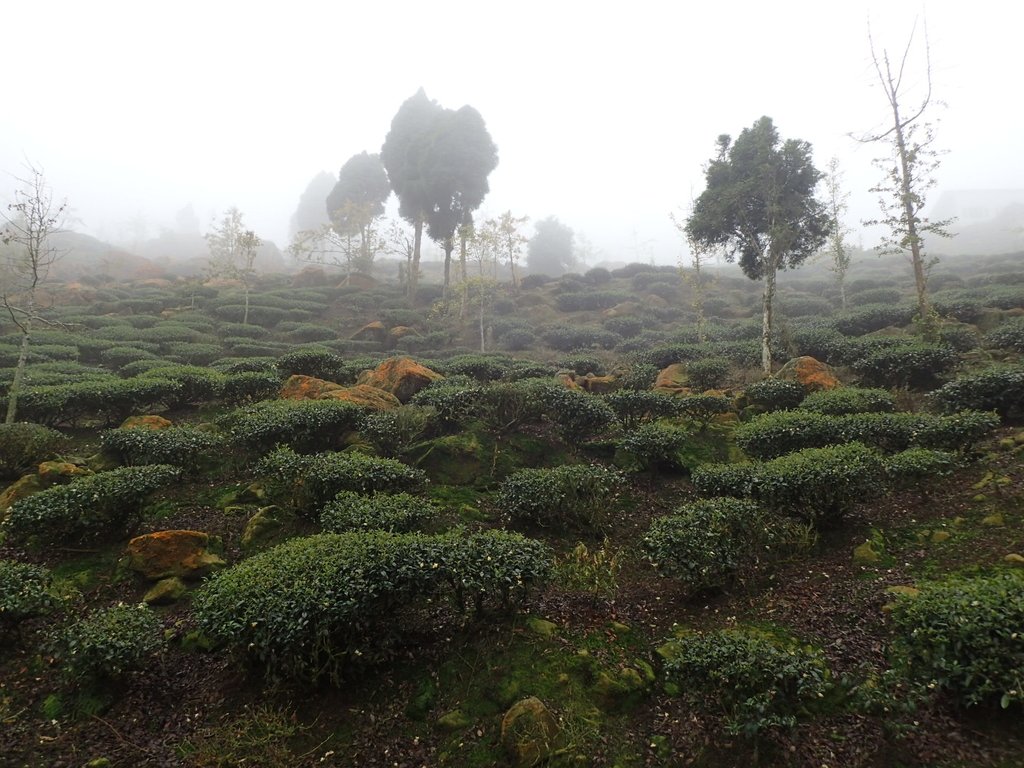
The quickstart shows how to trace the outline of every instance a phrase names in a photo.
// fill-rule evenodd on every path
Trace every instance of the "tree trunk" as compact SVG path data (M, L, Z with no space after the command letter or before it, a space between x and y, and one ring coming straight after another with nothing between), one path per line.
M416 297L419 275L419 267L420 263L423 225L423 221L419 218L414 225L414 239L412 259L408 277L409 283L409 304L414 306Z
M772 330L772 303L774 298L776 282L776 266L773 260L770 260L764 276L763 303L762 341L762 367L766 376L770 376L772 372L772 358L770 345Z
M485 319L483 287L481 286L480 304L479 313L480 349L481 353L486 353Z
M30 332L32 318L30 314L25 320L22 329L22 336L18 358L13 379L9 388L5 424L13 424L16 417L18 400L22 385L30 343Z
M449 236L443 242L443 247L445 255L444 268L443 298L447 299L449 294L450 282L451 255L454 249L454 243L453 238Z
M840 272L838 283L841 301L841 309L846 312L847 306L847 299L845 287L845 276Z
M243 281L244 293L244 312L242 322L243 326L248 324L248 320L250 304L250 295L249 286L247 281Z

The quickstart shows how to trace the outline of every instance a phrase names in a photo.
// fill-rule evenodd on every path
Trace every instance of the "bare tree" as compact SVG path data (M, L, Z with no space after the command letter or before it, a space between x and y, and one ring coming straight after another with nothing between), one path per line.
M21 343L13 380L8 395L5 423L13 423L16 416L18 399L22 386L33 326L47 322L41 315L40 288L46 281L53 265L66 254L52 245L51 236L60 232L67 209L67 201L55 203L49 186L41 169L29 164L27 178L16 178L22 188L15 191L13 200L2 215L5 221L1 238L5 248L0 302L21 334Z
M232 206L226 213L220 225L205 235L210 253L210 271L212 275L238 280L242 283L244 294L244 308L242 325L248 324L251 284L255 274L255 259L262 240L251 230L244 229L242 212Z
M887 157L876 159L875 164L885 172L883 180L870 190L880 194L881 218L863 222L867 226L879 224L888 228L889 232L883 236L881 251L885 253L908 253L914 274L918 305L918 319L926 337L933 337L937 329L927 289L927 272L930 264L926 263L922 237L927 234L943 237L951 237L946 228L952 220L933 222L921 215L925 205L925 193L937 183L933 175L939 164L940 152L934 149L933 126L924 120L924 115L933 101L930 52L926 28L924 35L925 81L920 100L909 112L905 109L906 101L910 99L907 67L914 41L916 23L898 63L891 61L887 49L877 50L869 29L869 41L873 65L892 114L892 125L885 130L859 137L861 143L881 143L890 145L890 152Z
M674 212L670 212L669 217L675 227L682 235L686 241L690 252L690 269L686 268L684 264L680 263L680 273L684 282L691 288L692 294L691 307L696 315L696 326L698 341L703 344L707 341L707 319L705 309L705 303L707 280L702 273L711 253L710 249L690 237L686 227L686 221L678 217ZM687 217L692 214L693 204L692 199Z
M843 174L840 170L838 158L833 157L829 163L829 167L824 179L827 193L826 205L832 222L831 233L828 239L827 251L832 260L831 271L835 274L840 293L841 307L844 311L848 307L845 287L845 278L851 262L851 254L846 244L846 236L851 230L842 222L848 207L849 192L843 190L841 184Z

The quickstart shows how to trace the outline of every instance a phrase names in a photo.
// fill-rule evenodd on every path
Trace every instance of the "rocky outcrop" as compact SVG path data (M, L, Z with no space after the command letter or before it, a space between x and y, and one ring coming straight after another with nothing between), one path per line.
M188 579L200 578L216 568L223 567L226 563L215 550L219 548L219 542L203 532L188 530L166 530L137 537L128 542L128 567L148 579L157 580L173 577Z
M352 387L341 388L326 392L318 399L332 399L352 403L371 410L392 410L402 406L397 397L386 391L366 384L360 384Z
M802 385L807 393L840 388L842 384L828 365L810 356L804 356L789 360L776 374L775 378L782 380L794 381Z
M320 399L326 394L344 388L339 384L310 376L296 374L289 377L282 386L279 396L281 399L296 400L313 400Z
M357 384L366 385L392 393L402 404L406 403L419 391L434 381L445 378L442 375L420 364L408 357L394 357L383 361L375 370L363 372L358 379Z
M689 393L688 385L689 383L685 364L681 363L676 363L668 366L659 372L653 387L654 391L661 392L668 394L678 394Z
M387 341L389 335L388 330L381 321L374 321L363 326L351 336L352 340L363 341L371 341L381 343Z
M165 429L172 426L172 422L164 417L153 415L130 416L122 423L120 428L124 429L131 428L138 428L154 430Z
M511 759L513 765L519 768L527 768L540 764L554 753L563 742L561 729L554 715L541 700L535 697L528 697L517 702L506 712L501 723L500 734L501 742Z

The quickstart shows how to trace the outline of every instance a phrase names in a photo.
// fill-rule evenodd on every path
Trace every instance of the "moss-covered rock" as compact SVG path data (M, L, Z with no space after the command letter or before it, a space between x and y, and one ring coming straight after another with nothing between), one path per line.
M529 768L539 764L548 758L560 747L563 740L562 731L554 715L540 699L531 696L515 703L505 714L501 723L501 742L516 768Z
M278 396L282 399L293 400L312 400L321 399L324 395L344 388L339 384L310 376L296 374L289 377L282 386Z
M139 415L129 417L122 423L120 428L124 429L131 428L137 428L155 430L165 429L169 428L173 425L171 421L163 417L156 415Z
M842 386L838 378L829 366L810 356L803 356L789 360L776 374L775 378L781 380L795 381L803 386L807 393L819 391L836 389Z
M295 517L291 512L284 510L277 506L272 505L258 509L248 521L244 530L241 540L241 547L248 551L258 549L277 542L281 539L283 534L289 530L295 521Z
M689 385L689 380L686 371L686 365L683 363L676 363L668 366L659 372L653 387L654 391L669 394L685 394L690 392Z
M143 597L143 602L150 605L167 605L175 602L181 598L187 590L186 585L182 579L177 577L169 577L159 581L148 590Z
M876 550L871 541L866 541L853 550L853 563L856 565L877 565L882 559L882 554Z
M389 392L404 404L408 402L416 393L434 381L445 378L442 375L420 364L408 357L393 357L384 361L373 370L360 374L357 384L365 384Z
M187 530L167 530L136 537L129 542L127 553L129 568L152 580L157 580L169 577L190 578L200 578L215 569L227 564L217 552L219 542L204 532Z
M94 474L90 469L65 461L48 461L40 464L38 468L38 476L46 486L68 483L79 477Z
M359 406L372 410L394 410L401 406L399 399L389 392L382 389L365 384L354 385L356 386L335 389L324 393L319 399L331 399L354 403Z
M0 495L0 519L4 518L4 514L15 502L44 490L47 486L37 474L30 474L22 477L6 488Z

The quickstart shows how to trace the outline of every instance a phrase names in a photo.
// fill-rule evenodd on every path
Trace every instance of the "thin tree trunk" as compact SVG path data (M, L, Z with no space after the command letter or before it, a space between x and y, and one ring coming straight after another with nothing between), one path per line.
M22 326L22 336L18 358L13 379L9 389L5 423L10 424L14 423L16 417L18 400L22 386L30 343L31 315L29 315Z
M480 348L481 353L486 353L485 320L483 287L481 284L481 289L479 315Z
M449 294L450 286L451 255L454 249L454 243L452 237L446 237L443 243L443 247L445 252L444 271L443 299L447 299Z
M244 311L242 323L244 325L248 325L248 320L250 305L250 293L248 283L247 281L243 281L244 293Z
M422 238L423 223L421 219L416 221L414 228L414 239L412 259L409 277L409 299L410 305L415 304L416 294L418 285Z
M770 376L772 372L772 358L770 345L772 329L772 303L774 298L776 281L776 266L771 259L764 277L763 302L762 343L762 367L766 376Z

